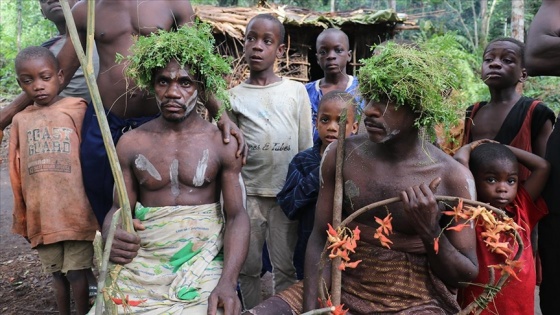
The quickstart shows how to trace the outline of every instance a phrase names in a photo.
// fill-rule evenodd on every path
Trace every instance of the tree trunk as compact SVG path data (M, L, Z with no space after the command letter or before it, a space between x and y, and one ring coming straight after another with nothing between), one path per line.
M22 20L23 0L17 0L16 6L17 14L17 29L16 44L18 53L21 49L21 45L22 27Z
M512 37L524 43L524 0L512 0L512 14L511 23L512 33Z
M331 0L330 3L330 10L331 14L333 12L335 12L335 0Z
M390 8L394 11L396 12L396 0L390 0Z

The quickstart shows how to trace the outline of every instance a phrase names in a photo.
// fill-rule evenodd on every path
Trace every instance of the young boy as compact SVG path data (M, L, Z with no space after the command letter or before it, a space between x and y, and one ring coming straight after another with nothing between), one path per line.
M356 119L357 103L352 95L343 91L335 90L324 95L320 102L316 124L320 140L314 143L313 147L297 154L290 164L284 187L277 197L278 202L287 217L292 220L299 220L298 231L298 238L293 258L298 280L303 280L304 259L308 240L314 226L315 207L319 190L319 173L321 157L327 146L338 138L339 126L342 110L347 108L345 137L357 133L358 123Z
M521 281L511 278L489 304L482 314L534 314L534 291L536 283L536 278L533 252L531 246L531 232L535 225L547 212L545 203L539 197L546 183L550 169L548 162L536 155L517 148L496 143L484 143L483 139L464 146L455 153L454 158L464 165L469 167L474 177L478 196L478 200L504 210L521 227L519 231L525 246L521 258L522 266L516 275ZM491 253L487 248L481 236L483 231L481 225L476 225L477 251L479 271L477 278L468 286L459 291L458 299L463 308L474 300L485 289L478 284L485 285L489 280L488 266L504 263L504 256L496 253ZM518 166L518 161L532 172L525 182L520 185ZM495 279L499 279L500 273L497 269Z
M232 116L244 134L250 151L242 173L247 192L247 208L251 221L251 240L248 255L240 275L241 292L246 308L251 308L261 301L260 277L262 262L262 248L266 237L271 262L273 267L274 289L277 293L296 282L296 277L292 259L297 236L297 222L289 220L276 202L276 195L282 189L291 159L299 152L312 147L311 112L308 96L303 85L277 76L274 72L274 61L284 53L283 41L285 32L283 25L271 15L262 14L254 17L247 25L244 47L246 60L250 69L250 75L247 80L231 90Z
M355 77L346 74L346 66L351 59L351 50L349 50L349 40L347 35L341 30L334 28L329 28L320 33L316 41L317 61L324 73L324 78L308 83L305 85L311 104L312 112L313 134L313 139L315 144L319 139L318 131L316 125L318 108L320 101L324 94L334 90L340 90L345 91L355 96L361 110L365 105L360 97L358 97L358 82Z
M489 89L491 97L489 102L480 102L468 108L466 112L465 127L462 144L464 145L473 141L483 139L492 139L503 144L507 144L544 157L546 146L546 142L552 130L552 125L554 121L554 113L543 103L527 97L520 95L516 89L518 83L522 83L528 78L524 65L524 44L512 38L498 38L488 44L484 52L481 73L482 78ZM530 173L522 165L519 176L521 181L525 181Z
M70 314L70 287L72 288L77 314L85 314L89 308L87 272L92 266L93 251L92 242L98 225L84 191L79 157L82 122L87 105L86 100L75 98L63 98L58 95L59 87L64 79L56 58L46 47L30 47L21 51L16 57L15 64L18 83L29 98L33 99L34 104L14 116L9 146L10 174L11 183L14 194L13 232L24 236L38 251L44 270L53 274L53 285L60 314Z

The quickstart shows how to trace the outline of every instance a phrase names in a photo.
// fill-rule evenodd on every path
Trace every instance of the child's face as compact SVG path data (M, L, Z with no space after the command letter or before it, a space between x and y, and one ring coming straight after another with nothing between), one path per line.
M518 46L512 42L504 41L500 41L489 44L483 55L483 60L481 72L481 78L489 87L504 88L515 86L519 82L525 81L527 74L525 70L522 66L521 52Z
M489 162L487 166L482 168L474 175L475 179L478 200L498 208L503 208L509 204L512 203L516 196L518 185L518 164L505 159L503 160L497 160Z
M27 60L17 67L17 81L19 85L27 95L30 98L38 105L47 106L55 102L59 92L59 88L63 81L62 70L56 70L54 64L47 59L43 58L36 58Z
M351 105L347 105L344 100L333 99L321 103L318 113L316 124L319 136L324 146L325 146L337 140L339 131L339 123L343 109L347 107L347 115L345 137L347 137L357 132L358 124L355 120L354 110L353 110Z
M263 18L259 18L250 22L247 27L244 45L245 57L251 71L263 71L272 68L276 59L281 57L284 52L284 44L281 42L279 32L278 25L272 21Z
M347 46L347 40L345 35L341 32L331 32L319 37L317 44L317 60L319 65L325 74L329 74L346 73L346 65L351 59L351 52Z

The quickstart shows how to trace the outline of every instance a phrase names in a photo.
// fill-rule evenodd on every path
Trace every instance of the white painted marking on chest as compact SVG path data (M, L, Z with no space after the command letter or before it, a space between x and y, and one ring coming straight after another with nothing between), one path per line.
M170 167L170 174L171 188L171 192L174 197L177 197L180 193L179 183L178 178L178 165L179 163L177 159L174 159L171 164Z
M162 180L162 177L154 166L146 157L141 154L139 154L135 160L135 164L136 168L142 171L147 171L149 175L150 175L157 180L160 181Z
M193 185L197 187L199 187L203 185L205 180L205 173L207 168L208 162L209 152L206 148L203 152L203 157L198 162L198 163L195 175L193 179Z

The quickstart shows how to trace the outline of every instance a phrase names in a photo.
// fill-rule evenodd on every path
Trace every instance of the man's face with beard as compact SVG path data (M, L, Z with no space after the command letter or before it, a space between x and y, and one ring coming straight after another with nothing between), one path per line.
M166 120L172 122L180 122L186 119L196 106L198 91L197 92L198 85L194 78L190 73L190 65L181 66L176 60L171 60L164 68L160 69L155 73L154 86L155 93L158 105L160 109L162 117Z

